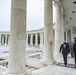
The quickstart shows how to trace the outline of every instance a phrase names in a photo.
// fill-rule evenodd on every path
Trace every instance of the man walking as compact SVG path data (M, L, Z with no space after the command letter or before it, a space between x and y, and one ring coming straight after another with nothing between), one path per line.
M61 43L60 49L60 53L62 51L64 61L65 67L67 64L67 57L69 49L69 48L66 42L64 41L62 45Z
M74 42L75 41L73 45L74 54L75 62L75 69L76 67L76 38L74 38Z

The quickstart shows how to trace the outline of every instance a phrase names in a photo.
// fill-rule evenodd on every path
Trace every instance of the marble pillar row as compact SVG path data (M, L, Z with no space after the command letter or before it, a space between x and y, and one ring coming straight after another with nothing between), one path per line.
M42 60L43 64L53 64L54 63L53 54L53 12L52 7L53 9L52 4L52 0L44 0L44 48L43 53L44 51L43 59Z
M27 71L25 65L25 49L26 39L25 41L26 37L26 34L25 36L26 32L26 0L12 0L11 15L11 24L10 28L11 26L10 31L10 44L9 57L9 61L8 68L5 74L6 75L27 75Z
M62 23L61 16L61 3L57 3L59 2L55 3L55 9L56 13L55 22L56 22L55 27L55 55L59 55L59 52L60 46L62 43L62 37L61 36L62 32L62 28L61 21Z

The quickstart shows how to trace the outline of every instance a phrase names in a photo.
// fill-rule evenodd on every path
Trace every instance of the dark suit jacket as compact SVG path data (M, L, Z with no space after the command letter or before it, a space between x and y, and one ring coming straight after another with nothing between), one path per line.
M73 47L74 53L76 53L76 42L74 42Z
M60 49L60 53L62 50L62 54L68 54L69 50L69 47L66 43L65 46L66 45L64 49L64 45L65 44L61 44Z

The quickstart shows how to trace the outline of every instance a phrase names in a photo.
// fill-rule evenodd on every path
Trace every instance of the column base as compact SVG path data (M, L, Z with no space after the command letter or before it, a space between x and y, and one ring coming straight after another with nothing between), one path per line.
M41 62L44 66L50 65L54 65L56 63L55 60L48 60L42 59Z
M63 58L62 54L56 54L58 55L54 55L54 58L57 63L61 62L62 60L63 62Z
M29 71L22 73L17 74L9 73L7 71L1 74L4 75L32 75L32 73L33 72Z

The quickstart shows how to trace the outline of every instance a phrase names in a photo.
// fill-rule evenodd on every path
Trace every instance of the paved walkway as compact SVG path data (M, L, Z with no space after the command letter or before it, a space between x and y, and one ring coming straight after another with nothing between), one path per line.
M63 67L54 65L50 66L48 66L39 70L33 71L32 74L35 75L76 75L76 69L74 68Z
M50 65L40 69L32 71L32 75L76 75L76 68L74 68L74 58L68 57L68 64L66 68L63 63L62 56L57 58L60 60L62 61L60 61L54 65ZM4 73L6 69L2 67L0 67L0 75L3 75L1 74ZM1 73L1 72L2 72L3 73Z
M57 59L57 63L54 65L50 65L46 67L36 70L32 72L32 75L76 75L76 68L74 68L74 58L71 58L69 54L68 57L68 63L67 67L64 66L63 61L62 55L58 56L56 56L55 59ZM9 48L7 46L7 51L6 49L6 45L3 49L3 47L0 48L0 57L8 57L8 52L7 52ZM4 73L6 69L2 67L0 67L0 75L2 75L1 72L3 73L3 71ZM2 53L3 52L5 53Z
M2 66L0 66L0 75L4 75L3 74L6 70L6 68Z
M74 58L71 58L69 54L68 59L68 64L65 68L65 65L63 63L63 59L61 55L59 57L55 57L59 60L58 61L55 65L50 65L44 68L42 68L38 70L32 72L33 75L76 75L76 68L74 68Z

